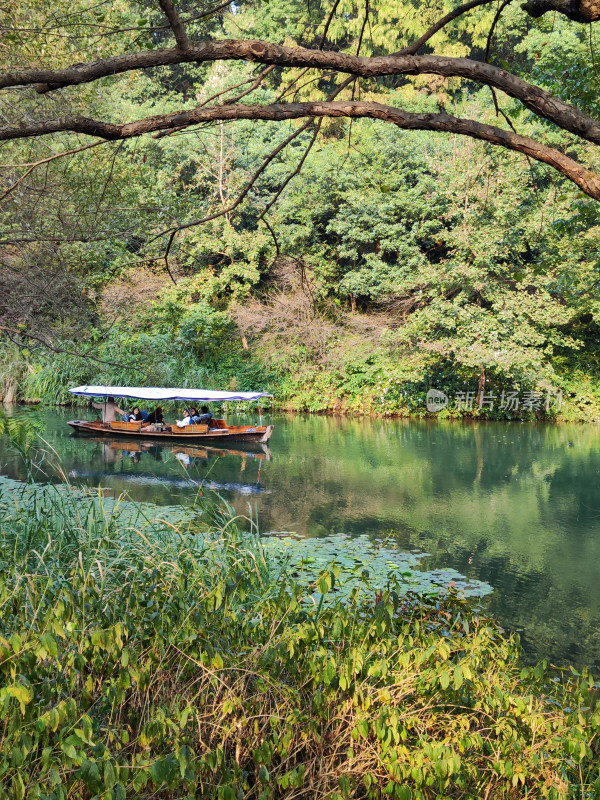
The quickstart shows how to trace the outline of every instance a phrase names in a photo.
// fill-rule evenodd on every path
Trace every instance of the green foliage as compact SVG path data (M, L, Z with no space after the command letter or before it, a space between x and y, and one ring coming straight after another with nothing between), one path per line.
M290 135L290 128L272 122L221 124L133 142L109 143L48 164L8 196L7 235L41 237L22 257L11 253L11 269L43 287L48 270L61 276L26 310L10 309L25 328L39 326L44 339L103 360L95 362L45 354L34 340L22 339L27 354L19 357L8 342L0 352L3 397L66 402L68 385L92 381L247 387L275 390L284 406L313 411L337 409L392 414L423 413L424 395L431 384L448 392L476 389L483 373L487 390L577 390L577 384L594 387L598 347L600 244L597 206L551 170L480 142L398 129L377 120L327 120L299 175L294 174L314 133L308 128L269 163L236 211L226 213L268 155ZM554 14L532 21L516 4L504 8L493 43L491 60L593 112L597 99L595 33ZM105 82L102 95L84 88L79 102L65 94L63 110L108 119L130 119L205 104L234 86L248 88L256 74L252 63L164 67L130 81L125 75ZM87 53L110 55L122 48L163 46L171 34L159 25L159 9L131 0L98 11L78 2L77 51L72 37L40 31L27 39L15 31L7 45L8 61L26 65L35 58L67 64ZM363 8L342 0L327 32L330 45L355 53L360 35L363 54L396 52L456 4L370 3L367 27ZM190 23L191 36L248 36L318 46L331 5L270 0ZM395 104L418 113L437 112L440 104L455 115L503 125L489 94L460 81L424 76L393 81L389 78L361 82L361 97ZM431 41L448 54L480 57L495 12L486 5L458 18ZM321 100L334 88L330 78L295 69L284 77L276 69L243 102L274 103L291 80L297 100ZM501 109L518 131L572 152L593 167L595 155L587 144L575 144L508 98L500 98ZM153 303L135 295L127 311L111 307L110 290L122 280L135 286L152 265ZM166 232L174 222L188 224L205 217L210 222L185 228L172 242L169 257L176 287L163 269ZM16 31L44 16L44 7L30 1L10 12ZM600 406L570 397L564 415L574 419L598 419ZM31 163L37 141L8 143L7 159ZM308 287L311 305L279 318L276 308L295 304ZM267 214L270 230L257 219L285 183L285 191ZM23 116L32 115L27 93L18 100ZM178 4L181 14L195 16L195 8L187 0ZM98 36L97 25L117 28L113 37ZM30 289L18 284L14 294L29 297ZM56 143L66 149L74 143L65 136ZM297 275L291 282L285 274L292 263Z
M557 674L544 665L520 670L517 643L454 594L444 600L402 599L395 592L373 582L370 593L336 600L336 585L346 567L334 562L316 578L279 576L253 534L242 534L224 507L212 526L157 520L149 507L132 517L126 503L117 504L108 515L97 502L44 491L34 499L2 498L0 546L0 717L4 735L0 766L0 797L239 797L294 797L300 790L340 798L388 796L422 798L479 797L592 797L598 786L598 710L595 684L588 674ZM305 599L315 592L328 601L308 608Z
M8 439L9 445L17 449L21 454L26 455L31 447L43 426L36 417L35 413L27 409L9 414L0 409L0 435L5 434Z

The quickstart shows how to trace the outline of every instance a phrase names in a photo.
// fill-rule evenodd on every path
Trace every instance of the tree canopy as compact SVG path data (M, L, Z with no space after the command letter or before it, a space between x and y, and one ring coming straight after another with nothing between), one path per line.
M600 133L595 19L592 5L472 2L309 2L290 0L215 5L127 0L99 3L27 0L4 11L1 42L0 199L4 214L0 242L0 324L9 342L3 360L17 374L25 396L59 396L59 388L41 391L44 380L82 383L88 377L72 356L88 356L107 379L165 381L277 383L279 392L312 406L367 392L385 411L402 409L407 394L438 380L556 385L567 366L595 370L600 285L597 145ZM60 371L31 355L41 344L69 354ZM11 339L22 354L13 358Z
M198 78L198 66L225 61L256 64L266 67L249 86L235 96L223 91L199 105L192 103L168 113L143 115L129 121L113 113L102 117L70 112L48 115L47 109L30 96L27 115L0 126L0 141L71 132L111 141L182 129L216 121L341 117L381 119L403 129L458 133L518 151L563 173L593 199L600 199L600 177L584 163L550 143L518 133L505 112L503 126L451 114L445 109L423 113L381 100L381 84L400 76L438 75L446 79L462 79L497 90L565 132L592 144L600 143L600 123L575 104L522 75L518 58L498 66L492 63L494 35L511 0L496 7L492 0L474 0L450 9L436 2L424 9L419 4L351 3L335 0L331 5L266 3L246 8L230 3L198 11L190 4L159 0L162 19L156 16L156 7L139 0L110 9L100 6L54 8L49 17L35 2L20 5L6 25L5 40L26 44L26 51L6 52L6 65L0 77L0 88L20 90L30 86L39 97L77 86L83 90L73 97L84 112L93 110L88 91L117 75L136 77L140 72L167 66L182 69L189 65L191 77ZM600 16L600 4L592 0L533 0L522 7L521 14L538 17L553 10L578 23L593 21ZM320 89L309 99L297 98L298 86L284 86L278 97L262 102L239 102L266 84L267 77L277 70L276 82L283 84L291 70L304 70L309 83ZM232 30L266 38L228 37ZM28 28L21 21L29 10L33 12ZM76 51L83 61L68 63ZM134 18L142 10L148 17ZM359 91L369 98L357 98Z

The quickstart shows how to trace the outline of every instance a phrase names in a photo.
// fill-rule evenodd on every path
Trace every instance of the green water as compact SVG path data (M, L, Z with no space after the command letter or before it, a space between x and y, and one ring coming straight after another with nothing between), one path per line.
M600 429L593 426L544 426L531 423L478 424L337 419L320 417L276 417L274 433L266 453L258 447L244 455L244 444L231 444L235 452L197 449L176 453L171 445L137 452L122 450L123 442L100 442L73 435L64 421L78 415L71 411L42 411L46 438L73 482L105 487L116 495L126 490L133 499L167 505L192 504L200 484L220 492L241 512L256 515L262 532L292 531L306 537L325 537L342 532L351 536L390 537L388 545L430 553L423 566L439 569L454 568L467 577L489 582L495 591L482 602L509 630L519 630L528 659L546 657L555 663L600 666ZM0 457L1 474L24 478L22 464L3 446ZM49 480L53 475L51 447L41 465Z

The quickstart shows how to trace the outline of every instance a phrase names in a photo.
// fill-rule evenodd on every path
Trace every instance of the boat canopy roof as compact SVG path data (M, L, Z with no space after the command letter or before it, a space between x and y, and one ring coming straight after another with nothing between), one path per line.
M265 392L230 392L207 390L203 389L148 387L93 386L84 385L69 389L69 392L75 395L85 397L109 397L139 399L151 401L182 401L211 402L234 401L255 401L265 397L274 396Z

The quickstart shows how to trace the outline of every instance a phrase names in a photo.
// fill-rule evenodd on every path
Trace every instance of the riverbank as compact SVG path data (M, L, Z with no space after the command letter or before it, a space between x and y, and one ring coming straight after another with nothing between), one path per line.
M263 408L263 412L294 415L301 414L331 417L362 418L400 420L450 421L475 422L538 422L558 424L567 423L596 424L600 423L600 408L590 407L593 401L587 397L577 403L570 399L566 400L561 410L527 409L520 417L513 414L497 415L486 413L485 409L462 410L450 407L441 412L413 411L406 409L391 411L382 411L370 400L361 404L338 401L334 405L315 408L306 408L302 399L290 400L279 403L275 400L268 408ZM8 410L22 406L33 407L81 408L89 412L91 408L75 402L61 402L49 404L38 398L22 398L18 402L4 403L4 408ZM425 395L422 399L424 407L427 401ZM176 414L179 409L172 409Z
M591 797L598 788L598 703L587 675L553 672L545 665L521 670L518 642L456 595L417 598L402 592L402 574L356 575L356 590L339 596L335 588L346 585L349 569L340 559L309 577L290 569L251 532L243 532L224 506L171 517L167 509L134 508L125 501L105 507L101 499L30 487L27 502L3 502L0 541L0 663L4 743L0 763L0 794L17 798L59 795L82 797L109 791L112 797L175 796L290 798L303 794L340 798L414 797Z
M562 390L533 391L505 390L487 392L480 408L477 392L472 390L461 390L454 395L446 395L448 402L438 411L429 409L428 390L419 392L408 401L385 396L374 397L368 394L364 396L327 398L321 395L314 402L305 393L283 398L274 397L270 404L263 406L263 411L290 414L313 414L322 416L383 419L456 420L475 422L493 421L600 424L600 392L590 383L585 385L583 394L569 393L565 395ZM20 396L18 392L6 396L4 407L9 409L20 406L41 407L84 408L89 411L90 407L77 402L68 393L69 385L60 386L54 398ZM223 411L245 411L236 404L228 404ZM278 391L277 386L262 387L274 393ZM178 405L173 405L173 413L179 412ZM437 394L446 394L436 389Z
M160 333L153 329L160 306L130 308L130 315L97 345L64 343L70 353L23 350L0 338L0 399L7 403L19 402L61 405L71 402L69 387L86 384L165 386L194 386L245 391L266 390L275 396L275 410L362 417L423 419L526 420L600 423L600 386L594 348L584 348L575 355L548 357L527 370L510 367L502 371L460 366L448 358L390 348L380 327L371 330L368 315L341 316L339 327L328 326L326 340L320 340L318 318L315 331L305 326L299 343L300 331L292 326L276 336L268 329L253 338L222 312L203 310L211 321L216 314L222 325L200 352L193 341L186 343L179 328ZM433 404L427 400L431 389L437 393ZM362 337L357 339L358 318ZM83 358L72 353L87 353Z

